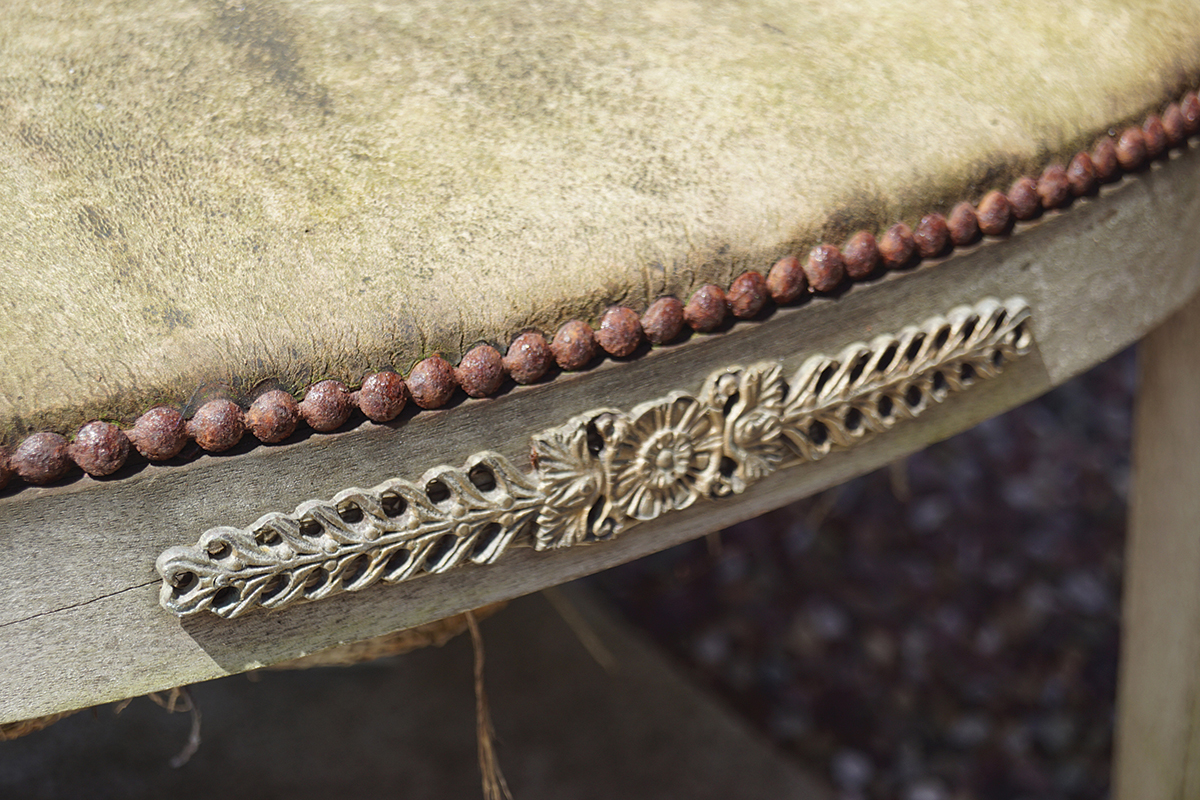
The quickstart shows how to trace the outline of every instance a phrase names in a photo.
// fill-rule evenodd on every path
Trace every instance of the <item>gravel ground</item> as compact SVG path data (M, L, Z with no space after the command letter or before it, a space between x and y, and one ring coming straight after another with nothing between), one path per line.
M1135 364L1130 351L1034 402L899 463L725 532L601 574L594 579L631 620L646 629L776 742L828 777L843 798L922 800L1093 798L1108 796L1118 637L1119 603Z

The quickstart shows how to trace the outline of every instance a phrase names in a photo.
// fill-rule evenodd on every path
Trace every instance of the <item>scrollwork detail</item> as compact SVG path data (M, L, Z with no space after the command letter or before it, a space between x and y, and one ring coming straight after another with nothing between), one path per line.
M784 443L782 413L786 388L781 364L774 362L763 362L744 369L733 367L710 376L702 394L722 433L721 465L711 493L715 497L741 493L749 486L778 469L788 454Z
M567 547L595 540L603 540L619 533L625 526L623 518L612 504L611 455L618 429L625 427L624 415L618 410L600 409L573 419L566 425L534 435L531 452L544 501L538 514L534 545L539 550Z
M395 583L422 575L439 573L466 563L486 564L499 559L513 540L531 529L542 502L537 485L500 455L486 451L472 458L463 468L437 467L425 473L418 485L394 478L370 490L348 489L328 501L306 501L290 514L269 513L245 529L218 527L204 533L195 547L171 547L160 555L156 567L165 580L160 600L164 607L181 616L208 610L222 617L236 617L255 607L280 608L302 600L317 600L345 591L357 591L380 582Z

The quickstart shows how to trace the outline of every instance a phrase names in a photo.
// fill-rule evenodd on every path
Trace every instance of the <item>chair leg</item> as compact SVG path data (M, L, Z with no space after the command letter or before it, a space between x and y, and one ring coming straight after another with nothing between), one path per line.
M1200 300L1199 296L1144 340L1139 353L1140 385L1134 424L1133 479L1126 563L1113 796L1120 800L1147 800L1200 797Z

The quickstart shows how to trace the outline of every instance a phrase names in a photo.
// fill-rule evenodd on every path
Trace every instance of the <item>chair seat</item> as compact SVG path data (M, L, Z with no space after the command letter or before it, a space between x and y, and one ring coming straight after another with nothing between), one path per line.
M536 9L517 3L254 3L208 6L150 1L14 9L0 60L6 193L0 197L0 295L5 307L0 378L0 536L0 667L19 689L0 699L0 723L267 665L503 600L689 539L880 465L1042 392L1138 338L1200 289L1200 98L1200 5L1162 0L1128 8L1094 0L1055 10L1033 0L991 8L905 0L880 8L851 4L564 3Z
M4 52L7 192L0 200L5 369L0 374L0 434L11 445L41 429L67 435L95 418L128 424L157 403L186 407L204 387L222 387L244 405L266 381L302 398L311 383L332 378L353 387L378 370L408 371L435 352L455 365L474 344L487 342L503 354L517 333L536 328L550 338L572 318L597 328L605 308L618 303L642 314L661 295L687 300L706 283L726 289L747 270L766 274L778 258L919 220L1070 159L1112 129L1141 122L1200 82L1200 7L1183 0L1114 11L1107 2L1077 3L1068 14L1032 0L993 9L909 1L866 10L855 4L564 3L534 10L520 4L411 3L385 11L376 3L344 1L331 6L300 3L190 5L173 1L14 8Z

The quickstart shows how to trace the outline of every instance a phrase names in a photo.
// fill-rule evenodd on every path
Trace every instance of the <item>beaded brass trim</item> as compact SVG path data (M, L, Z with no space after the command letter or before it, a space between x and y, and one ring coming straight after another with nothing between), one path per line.
M164 581L160 601L164 608L182 617L206 610L231 619L255 607L278 608L384 582L393 583L466 565L495 563L514 544L545 550L607 540L666 513L738 493L782 467L818 460L836 449L848 448L999 372L1031 347L1028 304L1018 297L1005 302L988 299L865 344L853 344L835 357L812 355L789 380L778 360L725 368L710 375L698 393L677 391L626 410L600 407L533 436L533 472L525 472L496 452L477 453L463 467L437 466L416 482L393 478L369 490L347 489L328 501L309 500L289 514L270 513L246 528L218 527L205 532L194 547L170 547L155 564Z

